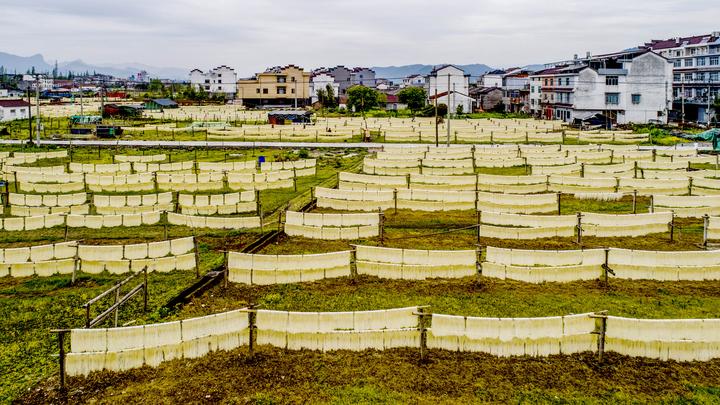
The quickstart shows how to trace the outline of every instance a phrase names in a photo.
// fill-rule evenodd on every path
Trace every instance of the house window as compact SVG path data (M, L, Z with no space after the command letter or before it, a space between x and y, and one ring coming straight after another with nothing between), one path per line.
M210 80L209 79L205 79L205 83L210 83Z
M280 83L286 83L287 78L285 77L287 76L277 76L277 82Z
M673 61L673 64L675 68L678 68L682 66L682 61L678 59Z
M711 72L710 75L709 81L713 82L717 82L720 78L720 72Z
M692 67L693 65L693 59L685 59L684 64L685 67Z
M609 105L618 105L619 103L619 93L606 93L605 96L606 104Z
M705 58L697 58L697 66L705 66L706 63Z
M295 89L293 87L291 90L292 95L293 94L295 93Z
M709 64L712 65L718 65L720 61L718 56L714 56L709 58Z
M548 79L545 79L544 81L544 85L547 86L548 86Z
M257 88L256 90L256 94L260 94L261 91L260 88Z
M282 86L278 86L280 87L277 87L277 94L286 94L286 87Z
M691 73L688 73L684 74L684 80L687 81L692 81L693 79L693 74Z
M637 105L641 103L641 95L639 94L632 94L632 104Z
M263 88L262 90L263 94L268 94L269 92L268 88Z
M681 74L677 73L676 72L673 76L673 81L676 82L680 82L681 80Z
M217 77L220 78L222 77L222 74L218 74Z
M566 86L569 86L570 84L570 78L566 78Z
M619 82L619 80L618 76L607 76L606 79L606 85L609 86L617 86Z
M295 82L296 80L297 79L293 76L292 78L291 76L291 82Z

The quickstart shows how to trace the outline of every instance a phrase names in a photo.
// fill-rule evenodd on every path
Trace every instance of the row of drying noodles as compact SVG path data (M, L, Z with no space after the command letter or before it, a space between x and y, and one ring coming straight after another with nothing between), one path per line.
M197 358L218 350L229 351L248 344L250 340L250 311L241 309L202 317L164 323L104 329L73 329L70 333L70 350L65 359L65 369L69 376L85 376L101 370L117 372L145 366L156 367L165 361ZM561 316L530 318L495 318L432 314L427 332L427 348L458 352L479 352L501 357L567 355L598 350L598 321L592 313ZM291 350L311 350L329 352L340 350L358 351L421 347L421 336L416 307L383 310L346 312L293 312L269 310L256 310L256 343ZM608 316L605 332L605 350L629 356L681 361L707 361L720 357L720 319L636 319Z
M228 256L228 279L232 282L247 284L263 285L284 284L315 281L319 280L351 276L351 251L346 251L321 254L287 255L267 255L230 252Z
M38 162L39 160L54 159L63 159L68 157L68 153L66 149L61 151L43 152L13 152L11 157L11 152L0 152L0 164L9 166L31 164Z
M37 246L0 249L0 276L23 277L35 276L46 277L58 274L75 274L76 270L91 274L99 274L106 271L112 274L120 274L132 271L139 271L146 267L150 271L167 272L177 270L194 270L197 264L194 252L194 237L188 237L179 239L127 245L81 245L77 241Z
M223 141L232 140L257 141L279 140L280 141L339 141L350 140L361 133L361 129L351 129L345 128L336 130L324 128L318 129L309 129L302 131L293 132L280 130L275 130L265 133L260 133L256 130L252 130L245 128L230 127L222 129L208 129L207 140Z
M519 213L546 213L557 212L558 198L556 194L537 194L529 195L503 194L469 191L452 191L413 189L387 190L351 190L320 188L315 188L315 195L318 207L349 211L371 211L386 210L391 208L406 209L416 211L439 211L472 210Z
M217 350L231 350L249 343L249 315L244 309L217 314L172 322L129 327L98 329L73 329L70 333L70 351L66 357L66 371L70 376L85 375L95 371L123 371L144 366L156 367L162 362L177 359L190 359L200 357ZM292 312L265 310L256 310L256 337L258 345L268 345L291 350L307 349L324 351L349 350L359 351L369 349L383 350L404 347L419 347L420 334L416 315L417 307L357 312Z
M36 216L16 217L6 217L1 219L0 224L0 229L7 231L27 231L51 228L61 226L66 226L72 228L87 227L85 228L97 229L113 227L135 227L145 225L152 225L160 223L162 212L158 211L133 214L107 215L52 214Z
M484 174L455 176L442 176L422 174L414 174L402 176L389 176L360 174L339 172L339 189L344 190L371 191L387 191L409 189L414 190L471 191L511 194L528 194L556 192L575 194L577 198L607 200L621 198L621 194L631 194L636 192L640 195L688 195L707 196L720 195L720 180L713 177L720 176L720 172L712 170L688 171L645 171L645 178L624 177L618 172L588 174L584 177L579 177L577 172L562 174L538 174L519 176L493 175Z
M230 215L257 211L256 193L252 191L204 195L178 194L177 205L172 192L131 195L109 195L93 194L91 204L87 204L88 198L87 193L60 194L29 194L9 193L10 212L12 216L37 216L58 213L67 214L88 215L92 204L96 214L103 215L132 214L154 211L174 211L178 209L181 213L193 215Z
M672 167L683 169L690 164L715 164L719 161L716 156L698 155L696 149L678 149L644 150L625 148L608 148L607 145L566 146L561 150L556 147L551 148L539 146L528 148L486 147L457 145L448 147L427 149L419 147L407 147L403 149L384 150L376 153L375 157L367 161L367 167L398 168L422 166L422 160L474 160L475 167L500 167L504 160L509 160L504 166L520 166L524 165L553 166L566 165L574 163L595 164L613 164L638 162L639 168L656 168L651 164L670 163Z
M526 132L508 132L501 130L482 132L471 130L454 129L450 137L450 142L471 142L494 143L516 143L523 142L546 143L563 143L563 137L562 133L558 132L549 133L530 130ZM400 131L393 129L381 131L386 142L436 142L436 133L435 129L428 129L411 132ZM440 135L443 140L447 139L446 133Z
M163 162L167 160L167 154L156 154L154 155L113 155L114 162L119 163L123 163L127 162L134 163L158 163Z
M193 172L216 171L257 172L259 168L261 173L271 171L300 169L303 175L312 175L316 166L316 159L302 159L302 160L282 162L264 162L258 168L257 161L227 162L212 162L188 161L169 163L145 162L132 161L106 164L84 163L71 162L67 165L36 167L15 165L6 163L3 166L3 173L7 174L18 173L33 173L50 174L73 173L100 174L123 174L169 172Z
M461 278L477 274L477 256L475 250L433 251L429 250L400 249L363 246L356 246L354 263L358 274L390 279L421 280L432 278ZM295 255L270 255L235 253L230 253L228 261L229 280L236 283L266 285L308 282L332 278L346 277L351 275L352 254L348 251L317 254Z
M565 139L575 139L581 142L605 142L628 143L638 143L647 142L649 139L649 134L635 133L620 131L587 132L586 132L565 131Z
M666 233L673 218L673 212L661 212L642 214L611 214L583 213L579 215L531 215L489 212L483 212L479 229L480 235L489 238L516 240L527 240L558 237L574 237L579 226L584 236L605 237L635 237L658 233Z
M167 220L170 225L183 226L194 228L202 228L224 230L234 230L260 228L262 227L262 218L257 216L240 217L242 216L226 217L195 215L183 214L167 212Z
M531 283L558 282L567 282L598 279L606 275L606 268L610 268L609 277L632 280L685 281L720 280L720 251L715 250L703 251L643 251L612 248L606 249L568 250L528 250L488 247L482 267L483 276L495 278L516 280Z
M578 173L584 175L588 173L609 172L620 173L626 176L636 177L643 174L645 170L686 170L693 164L717 164L716 157L701 156L675 159L671 162L655 161L630 161L623 159L615 163L609 153L605 157L605 152L584 152L586 153L565 157L505 157L501 156L493 157L453 159L442 158L438 159L419 158L407 159L382 159L366 157L363 163L363 172L368 174L389 175L423 174L438 175L457 175L474 173L476 168L498 168L524 166L530 166L534 174L549 174ZM614 167L603 167L609 165L614 165Z
M317 213L307 213L291 211L287 211L284 226L284 232L290 236L300 236L311 239L334 240L356 240L377 237L380 233L380 213L349 213L345 214Z
M718 161L715 157L698 155L698 150L694 148L664 148L642 149L636 146L594 144L596 145L453 145L439 147L414 145L410 146L400 146L384 145L382 151L376 153L376 158L380 160L431 159L475 159L479 161L523 158L532 159L561 160L566 158L577 157L579 162L590 163L625 163L635 161L677 162L695 158L703 157L708 159L696 161L700 163L714 163Z
M113 192L117 193L159 191L195 192L216 191L226 188L233 190L256 190L293 188L296 177L314 175L314 169L307 169L274 171L261 173L223 172L178 173L145 173L116 175L64 173L49 174L35 173L18 175L17 182L19 191L46 194L69 193L88 190L95 192Z

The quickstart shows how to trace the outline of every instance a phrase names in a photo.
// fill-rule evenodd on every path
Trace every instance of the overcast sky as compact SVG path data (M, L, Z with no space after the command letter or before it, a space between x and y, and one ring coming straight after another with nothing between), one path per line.
M420 63L483 63L496 67L542 63L570 58L574 54L610 52L640 44L649 39L692 35L720 31L718 0L449 0L442 1L378 0L355 1L339 0L134 0L112 1L90 0L1 0L0 5L0 51L26 56L41 52L48 61L80 59L93 64L135 62L161 67L206 68L228 63L242 75L251 74L268 66L293 63L308 68L341 64L348 66L378 66Z

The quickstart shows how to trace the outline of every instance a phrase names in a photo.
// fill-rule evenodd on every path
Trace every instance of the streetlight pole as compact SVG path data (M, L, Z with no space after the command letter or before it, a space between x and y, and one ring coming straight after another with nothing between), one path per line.
M451 78L449 73L447 76L447 124L446 122L447 130L447 139L446 143L447 143L448 148L450 144L450 136L451 130L450 126L451 108L451 93L450 86Z

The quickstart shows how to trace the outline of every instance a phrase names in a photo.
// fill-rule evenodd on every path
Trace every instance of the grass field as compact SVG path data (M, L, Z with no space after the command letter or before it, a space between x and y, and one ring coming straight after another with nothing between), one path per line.
M591 353L543 358L498 358L488 355L431 350L428 363L420 364L418 350L317 353L308 351L290 351L261 347L255 360L248 359L246 348L211 354L199 359L169 361L157 369L145 368L120 373L98 372L86 378L71 378L64 396L57 389L56 341L48 334L51 328L82 326L85 314L80 305L125 277L107 275L81 275L74 286L66 276L0 280L0 402L39 403L243 403L264 404L287 403L647 403L720 403L720 360L702 363L664 362L609 354L602 365ZM333 279L311 283L259 287L231 283L227 289L218 285L179 309L163 309L166 302L195 279L194 271L150 275L150 306L146 314L135 301L122 311L118 323L132 325L181 319L227 311L255 303L266 309L301 311L351 311L429 305L431 312L472 316L523 317L559 315L605 310L615 315L643 318L720 318L720 282L653 282L610 279L608 286L598 281L536 285L478 277L450 280L402 281L366 277ZM387 210L384 246L419 249L474 249L478 242L475 230L456 230L477 223L473 211L432 213ZM300 179L297 190L267 190L260 194L268 221L276 220L278 208L297 208L308 201L310 186L334 186L336 171L356 171L362 157L322 152L317 175ZM698 250L702 237L701 220L678 220L673 243L667 233L635 238L583 238L583 247L616 247L653 250ZM238 251L261 235L258 231L211 231L169 226L167 237L198 236L202 273L222 265L222 250ZM126 244L164 239L164 226L146 226L137 228L100 230L70 229L69 239L92 244ZM321 241L285 236L261 251L268 254L320 253L349 249L346 241ZM0 233L0 247L36 245L65 240L62 228L37 231ZM632 208L629 197L617 202L595 202L562 197L561 213L590 212L630 213ZM479 245L526 249L578 249L573 237L518 242L480 237ZM286 150L197 151L197 160L224 161L227 154L242 153L227 160L255 159L259 154L275 159ZM109 163L115 153L139 154L139 151L78 149L73 152L73 161ZM173 152L173 161L195 160L195 150ZM523 175L524 167L489 173ZM648 198L638 198L638 212L647 212ZM352 243L379 245L377 238ZM39 163L45 165L65 163L66 159ZM158 150L146 150L146 154L162 153Z

